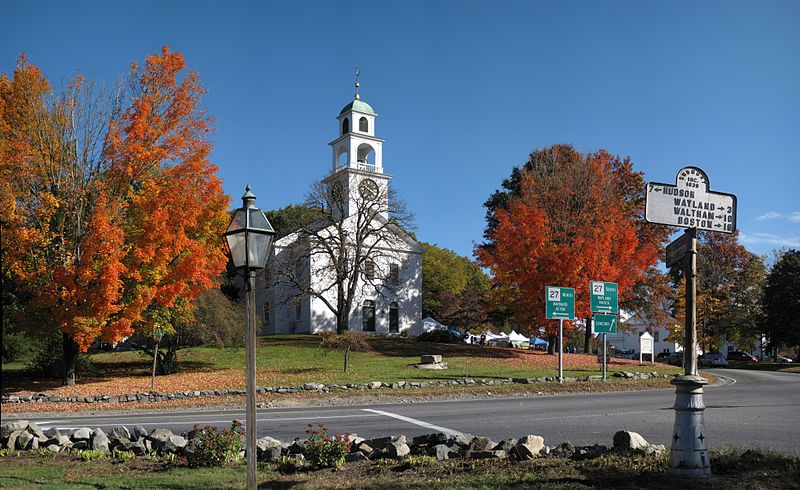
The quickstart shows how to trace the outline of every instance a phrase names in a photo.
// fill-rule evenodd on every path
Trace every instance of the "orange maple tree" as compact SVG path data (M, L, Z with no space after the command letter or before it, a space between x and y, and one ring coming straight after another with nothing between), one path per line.
M22 57L12 79L0 76L0 171L5 179L0 189L3 224L3 268L31 298L28 311L39 311L38 319L61 331L64 338L65 384L74 384L76 356L99 337L115 342L137 330L147 333L159 324L169 335L174 321L191 317L193 299L216 284L212 281L225 269L226 259L220 235L228 219L229 198L224 194L216 167L207 160L212 147L207 138L210 120L199 104L204 91L195 72L186 73L184 56L165 47L160 53L148 57L143 68L133 64L130 79L130 96L126 104L97 94L92 83L79 76L60 94L54 95L41 71Z
M629 159L622 159L603 151L585 155L566 145L556 145L532 154L529 163L522 170L516 169L514 178L519 179L518 190L491 211L486 243L476 248L476 253L482 265L490 269L498 303L509 306L518 323L529 325L529 331L539 325L546 326L549 336L555 335L556 323L545 319L545 286L573 287L576 291L576 317L581 318L590 315L589 283L592 279L618 283L621 303L629 300L636 285L645 279L645 272L657 263L659 247L667 238L667 231L644 226L643 182L641 173L635 172Z

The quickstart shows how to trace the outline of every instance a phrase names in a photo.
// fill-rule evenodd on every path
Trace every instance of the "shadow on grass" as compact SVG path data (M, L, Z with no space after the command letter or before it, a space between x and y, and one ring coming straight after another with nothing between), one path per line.
M288 481L268 480L258 484L258 488L263 489L288 489L293 488L303 483L304 482L298 481Z
M143 358L118 362L108 361L95 362L91 364L90 372L77 376L77 385L89 385L95 383L104 382L116 377L138 377L147 378L152 375L152 359ZM60 378L50 378L29 370L17 370L8 372L4 370L2 374L3 378L3 396L20 392L43 392L64 386ZM214 367L210 362L190 361L179 361L180 372L195 372L212 371Z

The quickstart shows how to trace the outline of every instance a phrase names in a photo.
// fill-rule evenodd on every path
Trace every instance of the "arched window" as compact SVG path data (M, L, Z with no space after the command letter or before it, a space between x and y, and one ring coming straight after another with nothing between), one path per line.
M370 300L364 300L362 307L362 331L369 332L375 332L375 305L374 301Z
M375 152L372 146L366 143L363 143L358 146L357 151L357 161L361 163L365 163L374 164L375 158Z
M359 120L359 131L364 132L368 132L369 130L369 124L367 118L362 116Z
M337 157L337 166L341 167L347 164L349 159L347 148L343 145L339 147Z
M389 333L399 333L399 311L397 302L392 302L389 307Z
M350 132L349 125L349 120L348 118L344 118L342 122L342 134L346 134Z

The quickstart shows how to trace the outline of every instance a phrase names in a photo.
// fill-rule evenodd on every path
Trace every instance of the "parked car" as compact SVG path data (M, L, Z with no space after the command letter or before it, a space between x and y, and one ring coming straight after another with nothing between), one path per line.
M698 367L727 367L728 361L725 355L721 353L707 353L698 357Z
M668 363L672 365L681 366L683 365L683 352L674 352L669 355L669 357L667 360Z
M619 358L629 359L633 359L636 355L636 354L635 350L631 349L626 349L628 350L617 350L615 356Z
M656 362L668 362L668 360L671 354L670 352L661 352L657 354L655 358Z
M784 356L780 355L776 355L778 356L775 356L775 361L781 363L790 363L794 362L791 358Z
M731 351L727 353L727 360L730 361L756 362L759 360L756 357L741 351Z

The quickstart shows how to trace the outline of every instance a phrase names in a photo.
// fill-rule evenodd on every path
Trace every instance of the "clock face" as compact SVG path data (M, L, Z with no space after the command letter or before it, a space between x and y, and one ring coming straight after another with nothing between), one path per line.
M374 180L370 179L363 179L359 185L359 193L361 197L367 200L374 200L378 196L379 190L378 184Z

